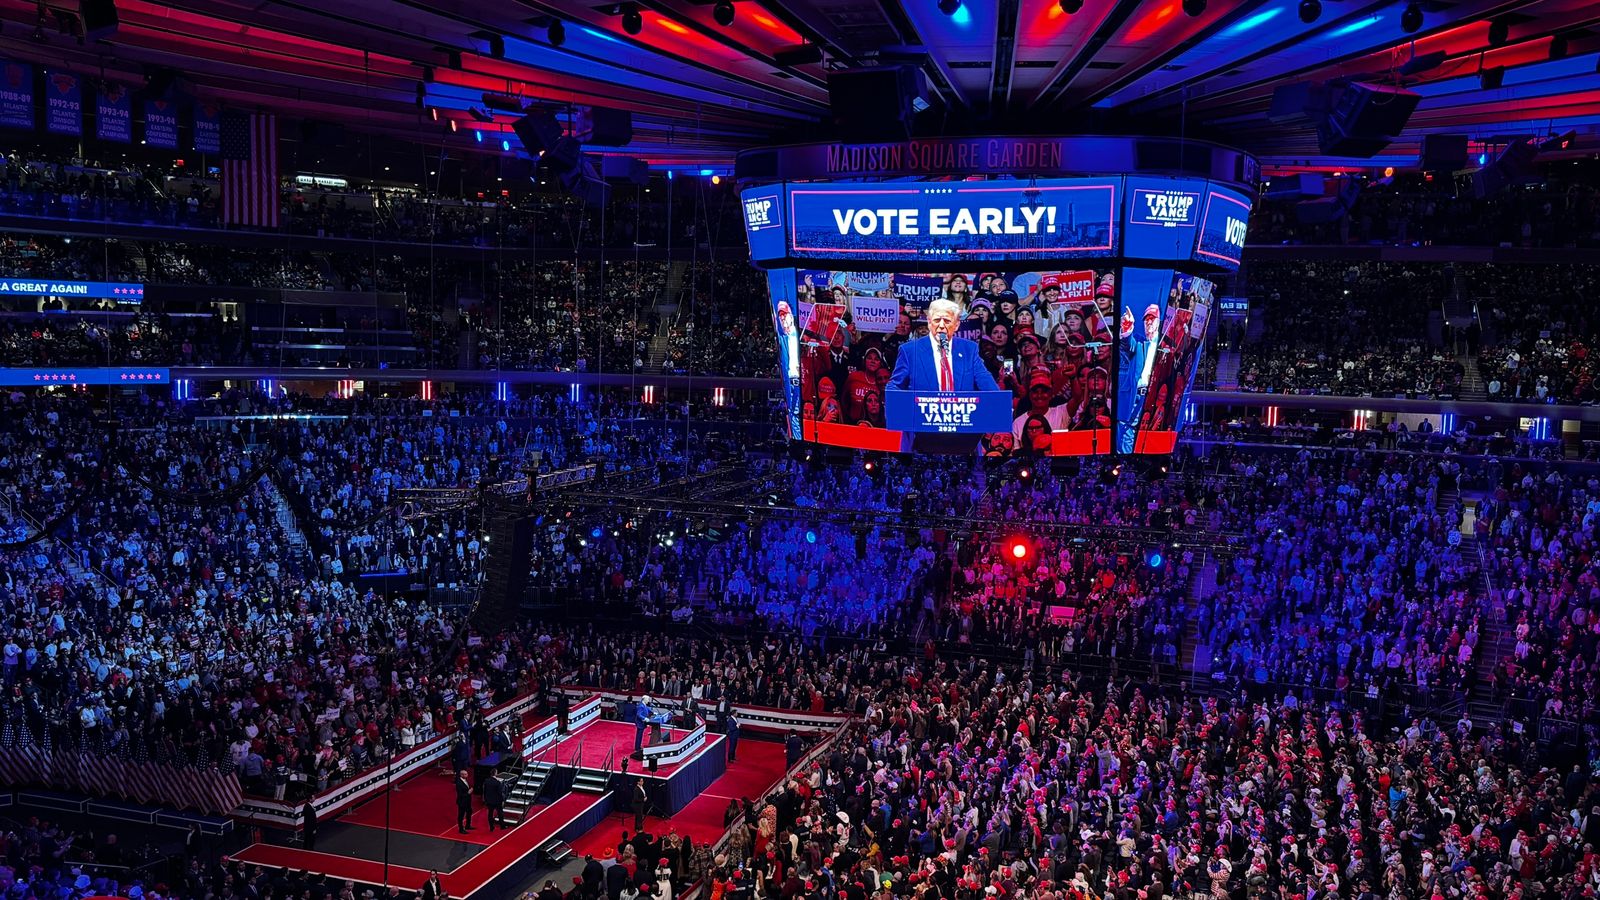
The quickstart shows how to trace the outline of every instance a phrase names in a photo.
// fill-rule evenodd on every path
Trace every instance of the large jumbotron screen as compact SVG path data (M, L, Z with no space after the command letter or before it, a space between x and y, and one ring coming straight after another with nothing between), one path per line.
M1215 282L1198 271L1236 268L1250 206L1244 194L1202 180L1127 177L1017 181L784 184L747 189L743 194L753 257L766 266L791 438L858 449L1009 456L1055 456L1172 452L1212 308Z

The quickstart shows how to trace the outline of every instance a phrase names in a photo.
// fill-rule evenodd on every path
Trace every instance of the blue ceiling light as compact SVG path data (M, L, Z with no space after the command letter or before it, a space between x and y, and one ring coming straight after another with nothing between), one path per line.
M972 15L970 9L963 3L951 16L952 22L962 28L968 28L972 23Z
M714 174L713 170L709 168L705 168L700 170L699 174L704 177L708 177Z
M474 133L475 138L478 143L482 143L484 139L483 131L479 130L475 130Z
M511 148L508 140L503 139L501 143L503 151L509 152Z
M1380 15L1373 15L1363 19L1356 20L1331 31L1326 34L1326 38L1339 38L1363 30L1379 23L1384 18Z
M1488 161L1488 157L1487 153L1480 153L1478 160L1478 165L1482 166L1486 165Z
M1283 7L1272 7L1241 20L1223 31L1221 35L1229 37L1240 35L1259 27L1275 18L1283 12Z

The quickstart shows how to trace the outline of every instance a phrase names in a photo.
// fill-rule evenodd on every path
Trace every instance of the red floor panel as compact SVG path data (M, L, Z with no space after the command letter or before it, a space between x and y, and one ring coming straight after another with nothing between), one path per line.
M431 769L399 785L392 793L387 810L390 826L393 830L485 845L493 843L500 832L487 833L487 817L480 797L475 795L473 821L478 830L462 835L456 830L454 774L436 769ZM384 828L387 802L382 794L337 818L338 822ZM543 807L535 806L529 816Z
M727 772L711 784L707 790L670 818L646 817L646 827L654 834L665 834L674 827L679 834L692 838L697 843L717 841L724 831L723 818L729 800L747 797L758 801L785 773L785 751L781 744L746 739L738 745L739 758L729 764ZM623 830L633 831L633 816L612 815L572 844L578 855L592 854L599 858L614 850Z
M440 878L444 887L452 897L466 897L547 840L563 826L601 799L600 795L574 792L566 795L528 818L518 827L508 832L497 832L498 839L465 863ZM303 870L374 884L383 882L383 863L351 857L257 843L236 854L234 858L246 863ZM408 890L418 890L427 879L427 871L391 864L389 868L389 883Z

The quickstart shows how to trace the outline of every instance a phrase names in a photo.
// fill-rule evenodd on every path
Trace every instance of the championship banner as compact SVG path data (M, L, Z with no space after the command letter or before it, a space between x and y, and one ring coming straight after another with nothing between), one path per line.
M1013 394L1009 391L923 392L890 389L886 391L886 423L893 430L927 433L968 434L992 434L1011 431Z
M151 99L144 102L145 140L148 146L176 150L179 142L177 108L176 104L167 99Z
M32 130L35 126L33 69L31 65L6 60L4 64L3 81L0 85L0 127Z
M48 73L45 81L46 101L46 129L49 133L73 136L82 136L82 91L81 80L75 76L63 73Z
M854 327L863 332L882 333L886 334L894 332L898 324L899 314L899 304L896 300L858 295L850 297L850 306Z
M111 142L131 143L131 95L122 84L107 84L98 92L96 115L96 134L98 139Z
M197 104L194 108L194 148L196 152L221 154L221 111L217 104L207 104Z
M44 281L12 278L0 280L0 296L11 295L99 298L113 299L119 303L129 305L141 303L144 295L144 285L137 283L71 281L65 280Z

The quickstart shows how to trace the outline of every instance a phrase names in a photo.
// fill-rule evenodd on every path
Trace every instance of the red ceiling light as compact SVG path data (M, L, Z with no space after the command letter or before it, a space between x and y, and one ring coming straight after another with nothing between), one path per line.
M1182 0L1169 0L1160 6L1146 13L1129 27L1125 39L1128 43L1136 43L1149 38L1174 18L1182 7Z

